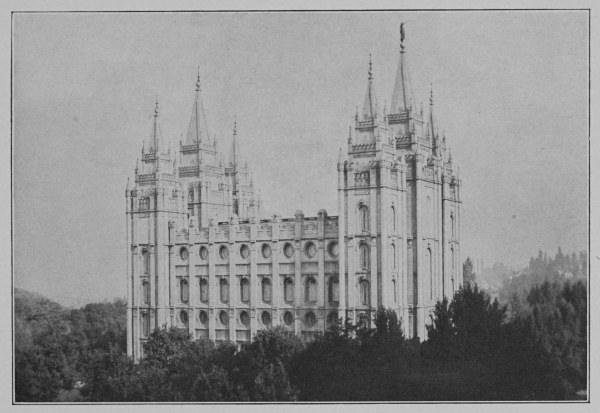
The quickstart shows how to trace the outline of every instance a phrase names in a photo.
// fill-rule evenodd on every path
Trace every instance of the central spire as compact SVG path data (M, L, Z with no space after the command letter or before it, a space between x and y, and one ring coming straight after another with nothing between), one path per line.
M405 59L405 48L404 44L405 32L403 27L404 23L401 23L400 28L400 59L393 91L390 113L395 114L409 110L413 105L414 99L413 97L412 86L410 82L407 65Z
M230 166L236 169L240 166L240 153L238 144L237 139L237 116L234 117L233 134L232 147L230 155Z
M156 97L156 101L155 106L152 133L149 144L149 152L159 152L161 143L161 132L159 122L159 110L158 97Z
M372 62L371 55L369 56L368 84L363 107L362 120L365 121L372 120L377 117L378 108L377 107L377 101L373 84Z
M202 142L203 135L208 139L209 135L203 106L201 98L200 72L198 67L198 72L196 86L196 92L195 99L186 138L186 145L189 145Z

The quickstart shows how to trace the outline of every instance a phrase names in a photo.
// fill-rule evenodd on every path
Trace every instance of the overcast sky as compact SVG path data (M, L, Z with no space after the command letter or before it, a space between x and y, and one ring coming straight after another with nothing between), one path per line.
M587 229L588 55L588 17L586 12L521 12L364 12L288 13L16 14L13 21L14 286L37 291L64 304L73 305L126 295L125 186L151 128L155 96L160 100L162 134L176 146L190 119L198 64L209 129L221 148L229 151L233 118L237 115L240 147L254 173L255 183L261 189L266 215L276 212L289 217L299 208L309 217L324 207L330 215L337 215L337 148L344 147L357 105L362 105L371 53L379 106L390 101L399 53L398 24L407 21L405 42L416 101L427 103L431 82L440 131L444 129L462 180L462 257L483 258L487 266L497 261L519 268L541 249L553 255L559 245L567 252L586 250Z

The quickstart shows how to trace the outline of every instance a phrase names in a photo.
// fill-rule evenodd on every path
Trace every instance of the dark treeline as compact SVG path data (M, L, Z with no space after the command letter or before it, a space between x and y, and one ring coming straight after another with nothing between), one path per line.
M474 283L467 283L451 298L437 303L425 341L406 339L395 312L382 308L378 310L373 328L340 325L307 344L283 327L260 331L252 342L239 348L233 344L191 340L186 331L175 329L153 331L145 346L145 358L135 364L125 353L125 307L123 302L91 304L79 310L67 310L43 298L18 292L15 302L15 388L17 401L278 401L426 400L540 400L575 399L587 386L587 294L585 281L546 277L542 283L533 286L506 306L494 301ZM541 261L534 260L534 268L551 265L542 257Z

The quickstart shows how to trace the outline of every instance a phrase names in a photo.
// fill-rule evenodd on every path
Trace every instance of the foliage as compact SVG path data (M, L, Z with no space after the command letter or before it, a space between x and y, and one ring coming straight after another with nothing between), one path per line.
M463 279L465 283L474 283L476 280L476 275L473 271L473 264L470 258L468 256L463 265Z

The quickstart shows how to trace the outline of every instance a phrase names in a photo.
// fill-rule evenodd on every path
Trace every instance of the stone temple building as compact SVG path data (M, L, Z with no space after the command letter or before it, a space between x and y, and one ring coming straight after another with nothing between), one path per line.
M189 126L177 154L165 149L161 135L157 102L150 138L135 169L135 181L126 188L128 319L128 353L136 358L143 357L143 343L153 329L168 326L184 327L195 338L249 342L257 330L282 325L308 340L340 320L371 325L378 306L395 309L408 337L426 338L426 325L437 300L452 294L462 282L460 259L460 180L444 136L440 136L434 114L433 93L426 113L415 106L402 35L397 72L390 107L378 110L370 62L364 102L347 136L347 147L340 151L338 163L338 216L330 216L324 209L311 217L298 210L292 217L261 218L261 203L248 166L241 161L236 125L233 129L233 142L227 158L218 152L216 139L211 140L203 109L199 76Z

